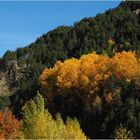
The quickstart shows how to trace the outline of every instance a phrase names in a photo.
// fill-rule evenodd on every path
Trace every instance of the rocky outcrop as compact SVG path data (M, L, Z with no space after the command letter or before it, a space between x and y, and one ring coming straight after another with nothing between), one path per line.
M4 73L0 73L0 96L10 96L11 94L8 83L7 81Z
M5 74L6 72L6 77L10 84L14 85L12 86L17 86L18 82L20 78L20 68L18 62L19 61L14 60L10 60L12 61L9 61L6 67L6 70Z
M7 86L7 88L9 91L10 92L9 95L13 95L20 87L20 80L26 71L27 65L24 63L18 60L19 61L15 60L10 60L6 65L4 71L2 73L4 74L1 74L1 81L5 81L5 82Z
M140 9L137 9L133 11L136 15L139 15L140 13Z

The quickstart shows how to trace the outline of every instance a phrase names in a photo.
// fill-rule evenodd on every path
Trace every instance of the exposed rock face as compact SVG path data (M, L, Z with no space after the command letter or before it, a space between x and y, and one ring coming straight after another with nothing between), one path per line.
M21 63L20 61L14 60L10 60L6 65L5 70L1 76L2 81L6 81L4 82L7 83L7 86L10 92L10 95L14 94L19 88L20 86L20 80L22 77L25 71L26 67L27 67L25 63Z
M20 67L18 66L18 62L16 60L12 60L8 62L6 69L6 73L8 81L14 86L16 86L18 83L20 76L20 71L19 73Z
M10 91L6 78L4 73L0 73L0 96L10 96L11 92L10 94Z
M139 15L140 13L140 9L137 9L133 11L136 15Z

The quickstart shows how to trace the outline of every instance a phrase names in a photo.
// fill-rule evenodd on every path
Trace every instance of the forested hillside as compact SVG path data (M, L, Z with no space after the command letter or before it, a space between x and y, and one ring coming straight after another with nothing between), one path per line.
M116 53L114 57L111 58L106 55L98 55L95 53L84 55L78 60L74 58L66 60L63 63L59 61L55 64L53 68L48 69L48 68L45 69L39 78L40 91L45 98L48 107L53 112L51 113L61 112L64 118L69 115L72 117L76 116L81 123L82 128L87 135L93 138L114 138L113 134L116 127L119 127L121 124L131 130L132 130L135 137L140 137L139 132L140 128L139 124L140 98L139 94L140 90L140 63L135 53L129 52L123 52L121 53Z
M4 110L10 110L20 120L16 120L8 111L8 119L15 122L12 127L10 121L8 126L12 128L14 132L10 134L12 138L85 138L140 138L140 98L139 94L140 90L140 1L126 1L121 3L118 7L109 10L104 13L97 14L95 17L87 17L76 23L72 26L61 26L41 36L33 43L23 48L19 48L15 51L7 51L0 60L0 108L3 112L1 112L0 116L4 121L5 117ZM0 138L11 138L8 136L8 131L3 128L5 122L1 121L0 132L3 130L2 134L0 134ZM58 112L62 115L55 116ZM38 90L40 94L36 94ZM50 123L48 124L47 119Z

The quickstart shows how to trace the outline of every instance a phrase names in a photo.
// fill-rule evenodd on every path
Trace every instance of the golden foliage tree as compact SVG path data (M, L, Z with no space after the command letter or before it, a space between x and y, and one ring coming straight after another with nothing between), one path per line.
M124 79L128 82L129 81L137 79L140 75L140 64L136 55L134 52L126 52L124 51L120 53L116 53L114 57L111 58L106 55L99 55L94 52L90 54L86 55L83 55L79 60L74 58L70 59L67 60L63 63L59 61L55 64L53 68L46 68L40 76L39 79L39 83L41 91L41 92L45 97L50 98L55 94L53 93L60 94L62 90L63 94L66 89L66 93L70 88L70 90L74 89L78 89L78 91L85 91L86 95L82 93L84 92L79 93L81 98L82 97L87 100L88 98L89 102L91 102L95 101L96 95L100 89L100 86L105 84L108 83L109 79L112 75L118 80ZM105 97L106 102L111 102L112 100L112 94L108 90Z

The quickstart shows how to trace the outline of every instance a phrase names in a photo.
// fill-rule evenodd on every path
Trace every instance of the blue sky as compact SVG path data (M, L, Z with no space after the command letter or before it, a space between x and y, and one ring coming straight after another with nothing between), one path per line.
M6 50L14 50L18 47L23 47L30 44L31 43L36 40L36 38L42 35L43 33L47 33L48 31L53 29L60 25L73 25L73 23L78 21L85 17L94 16L98 13L101 13L111 8L117 7L120 2L118 1L98 1L80 2L70 1L72 2L64 1L50 2L44 1L40 2L34 1L30 2L26 1L4 2L0 1L0 56L2 56Z

